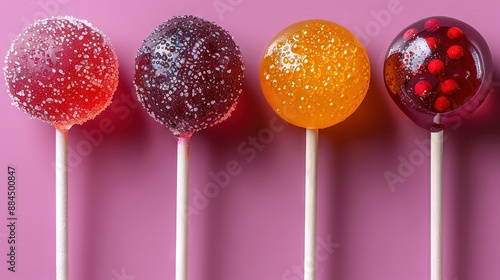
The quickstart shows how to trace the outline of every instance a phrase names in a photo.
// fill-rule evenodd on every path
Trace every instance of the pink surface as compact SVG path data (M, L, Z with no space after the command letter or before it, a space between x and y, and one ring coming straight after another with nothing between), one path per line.
M243 53L246 65L246 80L239 106L229 121L193 135L191 146L191 200L189 266L190 279L226 280L267 279L293 280L302 279L303 199L305 131L278 120L260 93L257 70L267 42L282 28L299 20L321 18L337 22L356 33L367 48L371 60L373 77L370 91L358 110L345 122L320 132L318 234L318 279L361 280L429 279L429 161L427 155L429 133L413 124L391 101L383 85L382 64L386 48L400 30L418 19L432 15L453 16L468 23L482 33L489 45L498 70L500 39L497 34L499 4L494 1L477 0L473 2L389 0L365 1L306 1L222 0L198 1L148 0L138 1L52 0L24 1L0 0L0 58L6 53L12 34L17 34L31 19L53 15L71 15L89 20L109 36L116 49L120 64L120 83L112 105L96 119L70 130L69 214L70 218L70 279L125 280L174 279L176 143L170 132L150 118L137 102L132 83L135 51L155 26L174 15L193 14L215 21L233 34ZM494 91L474 115L456 129L447 129L444 151L444 273L447 280L500 279L500 199L498 157L500 153L499 98ZM31 119L12 106L3 82L0 86L0 171L0 279L54 279L54 128L39 121ZM7 169L9 165L17 167L17 273L7 271ZM388 171L401 177L392 185L384 178ZM495 87L500 86L500 75L494 74Z

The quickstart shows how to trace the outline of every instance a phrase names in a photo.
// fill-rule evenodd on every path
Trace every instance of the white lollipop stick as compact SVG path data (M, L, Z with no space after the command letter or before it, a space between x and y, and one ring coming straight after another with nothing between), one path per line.
M56 188L55 192L56 200L56 280L68 280L68 131L56 129Z
M187 280L188 246L188 214L189 192L188 174L189 156L189 137L178 138L177 159L177 184L176 229L176 263L175 280Z
M430 196L431 202L430 219L431 251L430 249L431 259L431 280L442 280L442 169L443 147L443 131L439 132L431 132L431 185Z
M316 251L317 223L317 168L318 146L318 129L306 129L306 164L305 197L305 231L304 254L304 280L316 280L316 261L315 263Z

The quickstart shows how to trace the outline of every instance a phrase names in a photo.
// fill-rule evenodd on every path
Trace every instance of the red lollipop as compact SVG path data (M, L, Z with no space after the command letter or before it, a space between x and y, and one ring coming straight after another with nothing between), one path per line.
M108 38L88 22L70 17L55 17L38 21L24 30L13 42L6 56L4 71L8 89L14 105L32 117L49 123L61 130L69 129L73 124L81 124L95 117L109 105L118 82L118 64L116 56Z
M116 56L108 38L87 21L69 17L55 17L37 21L25 29L12 43L6 57L4 71L7 87L14 105L32 118L37 118L56 127L56 280L64 280L68 278L67 261L67 132L73 124L81 124L95 117L109 105L118 83L118 64Z

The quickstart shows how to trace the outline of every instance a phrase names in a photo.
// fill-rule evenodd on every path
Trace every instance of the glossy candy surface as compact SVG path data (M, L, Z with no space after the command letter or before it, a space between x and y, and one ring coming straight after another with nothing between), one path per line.
M370 64L365 49L350 31L340 25L324 20L308 20L293 24L278 33L270 43L262 60L260 70L260 84L267 101L277 114L290 123L300 127L315 129L328 127L344 120L356 110L366 95L370 79Z
M492 77L492 61L490 51L485 41L477 31L467 24L456 19L445 17L430 17L416 22L400 32L391 44L386 57L384 68L384 78L387 89L391 97L402 111L418 125L431 131L440 131L448 126L457 125L466 117L476 110L486 97L490 89Z
M168 127L176 137L189 137L192 133L214 125L227 119L235 108L238 97L242 90L244 73L244 66L240 50L229 33L214 23L192 16L182 16L173 18L159 25L143 43L136 56L135 85L139 99L147 111L154 119Z
M34 118L47 122L59 129L65 130L76 124L81 124L95 117L109 105L118 84L118 62L114 51L108 38L87 21L69 17L54 17L37 21L22 32L13 42L6 56L4 70L7 87L14 105Z

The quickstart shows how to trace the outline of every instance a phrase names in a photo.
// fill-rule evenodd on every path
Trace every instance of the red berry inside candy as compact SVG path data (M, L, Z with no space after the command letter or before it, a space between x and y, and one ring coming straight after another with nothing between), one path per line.
M432 86L429 82L425 80L420 80L422 81L417 82L415 86L415 92L418 96L423 97L424 97L430 94L432 90Z
M437 44L436 39L432 37L429 37L425 39L427 43L427 44L431 50L435 50L437 48Z
M443 61L440 59L434 59L430 61L428 65L428 70L431 74L435 74L435 75L439 74L443 71L445 66Z
M214 125L228 118L235 107L237 99L242 90L243 83L244 67L240 50L229 33L214 23L194 16L182 16L173 18L159 25L143 43L137 54L136 59L135 77L134 81L138 97L146 110L154 119L168 127L176 137L189 137L192 133Z
M463 56L464 52L463 47L462 47L458 45L454 45L449 48L448 47L447 53L448 57L453 60L458 59Z
M407 116L420 126L433 131L438 131L455 124L472 113L483 102L490 91L492 80L493 65L490 51L483 37L473 28L469 25L456 19L445 17L433 17L420 20L403 29L392 42L384 62L384 81L390 97Z
M454 40L454 39L458 39L462 37L463 36L463 32L460 28L456 27L452 27L448 30L447 34L448 38Z
M437 97L434 103L434 107L437 112L443 112L447 111L450 107L451 103L449 99L443 96Z
M34 118L50 123L59 129L66 130L74 124L80 124L93 118L108 106L118 83L118 64L116 56L108 38L88 22L70 17L55 17L47 19L40 20L29 26L14 40L7 54L4 71L8 89L14 105Z
M440 27L440 23L441 24L439 20L435 18L431 18L433 19L429 19L425 22L424 27L426 31L431 32L435 31Z
M453 79L448 79L442 82L440 89L446 95L450 95L454 93L458 89L458 85L456 81Z
M413 28L410 28L412 29L408 29L404 34L403 37L405 41L409 41L409 40L413 39L417 32L417 29Z

